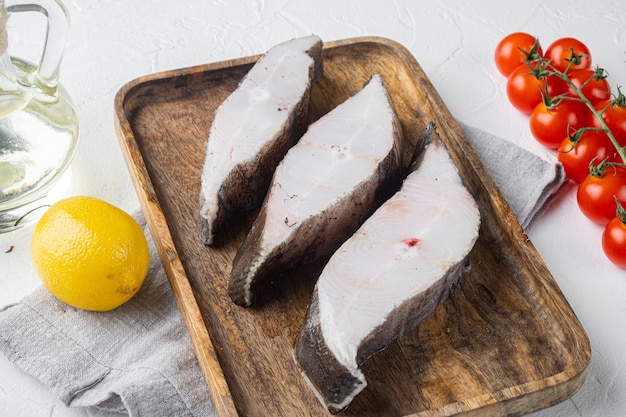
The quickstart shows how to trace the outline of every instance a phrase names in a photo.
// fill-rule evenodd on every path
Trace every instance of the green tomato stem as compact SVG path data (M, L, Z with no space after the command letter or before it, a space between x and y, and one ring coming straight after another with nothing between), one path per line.
M619 220L621 223L626 225L626 212L618 198L614 196L614 198L616 202L616 216Z

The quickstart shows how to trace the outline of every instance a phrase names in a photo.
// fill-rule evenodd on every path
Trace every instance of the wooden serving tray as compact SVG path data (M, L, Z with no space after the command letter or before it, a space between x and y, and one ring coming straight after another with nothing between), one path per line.
M366 362L363 368L369 385L341 415L348 416L519 416L557 403L571 396L584 382L590 357L590 346L587 335L543 262L418 63L404 47L387 39L369 37L330 42L324 46L324 75L313 87L310 120L316 119L359 90L373 74L381 74L400 119L406 141L414 142L428 122L434 121L467 186L479 204L482 220L479 239L471 255L472 269L448 300L421 326ZM119 139L144 211L219 416L328 416L304 380L293 356L293 348L317 277L324 262L289 271L289 286L276 289L276 300L262 309L245 309L233 304L227 294L227 282L232 260L256 213L236 217L222 247L205 247L196 230L201 166L204 158L204 148L215 110L260 56L249 57L150 75L130 82L119 91L115 100L116 123Z

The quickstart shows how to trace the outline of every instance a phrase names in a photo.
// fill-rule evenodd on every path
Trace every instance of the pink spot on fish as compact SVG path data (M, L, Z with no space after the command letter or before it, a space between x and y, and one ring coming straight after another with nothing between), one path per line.
M418 251L418 248L422 240L418 238L407 238L402 240L400 244L394 257L394 261L402 261L409 258L416 256Z
M421 241L420 239L416 238L407 238L402 241L403 244L410 248L417 246Z

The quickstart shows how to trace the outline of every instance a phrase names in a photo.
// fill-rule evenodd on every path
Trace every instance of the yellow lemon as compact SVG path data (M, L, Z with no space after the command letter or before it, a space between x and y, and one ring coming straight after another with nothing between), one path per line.
M149 265L149 250L145 235L137 222L126 212L100 199L84 196L77 196L62 200L52 205L36 224L31 243L32 260L39 276L50 293L65 303L84 310L101 311L112 310L129 300L140 288L145 278Z

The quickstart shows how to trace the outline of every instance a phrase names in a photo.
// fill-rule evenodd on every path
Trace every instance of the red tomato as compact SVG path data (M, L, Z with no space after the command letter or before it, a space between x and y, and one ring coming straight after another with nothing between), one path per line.
M567 93L569 91L569 87L567 83L563 80L555 76L548 76L546 80L547 80L548 90L549 95L553 98L559 95Z
M515 68L525 63L527 59L526 53L530 53L538 40L533 36L529 34L521 32L515 32L506 36L500 41L496 47L494 55L496 66L499 72L503 75L508 78ZM542 50L539 44L537 54L542 56Z
M583 110L585 117L585 126L588 127L599 127L594 124L595 123L594 121L596 118L594 114L592 112L587 106L588 105L582 105Z
M618 162L617 153L612 143L603 131L598 131L588 130L583 133L576 144L567 136L558 148L558 159L563 166L567 177L576 183L580 183L590 174L589 165L592 160L598 163L603 160Z
M608 105L609 107L603 112L602 116L608 127L610 129L614 136L621 146L626 146L626 106L623 106L617 103L614 103L610 100L606 100L600 102L595 105L596 109L600 110L604 108ZM594 116L593 125L596 127L600 127L600 123Z
M507 81L507 95L510 102L516 109L525 114L531 114L533 110L542 100L542 96L541 91L545 91L546 83L545 79L538 79L525 64L516 68L511 74Z
M602 247L605 254L610 261L619 267L626 269L626 226L619 217L614 217L606 226L602 235Z
M599 224L606 225L609 221L615 217L617 206L615 201L615 197L619 200L621 204L626 204L626 169L619 167L611 167L602 175L588 175L586 179L579 185L577 193L577 199L579 207L583 214L592 221Z
M606 78L600 78L593 69L581 69L572 71L569 75L570 80L578 89L585 84L582 90L583 95L593 104L610 99L611 97L611 91L610 86ZM579 97L573 89L569 88L568 96L579 98Z
M551 60L552 65L559 71L564 72L570 62L568 62L572 57L572 50L577 55L581 55L580 63L576 65L572 65L569 69L583 69L590 68L592 61L589 49L584 43L574 38L566 37L554 41L546 50L544 57Z
M568 136L568 125L575 130L585 126L586 116L583 110L581 103L568 100L562 100L556 107L549 109L543 101L538 104L530 115L529 123L531 132L538 142L550 149L557 149L563 141L563 138Z

